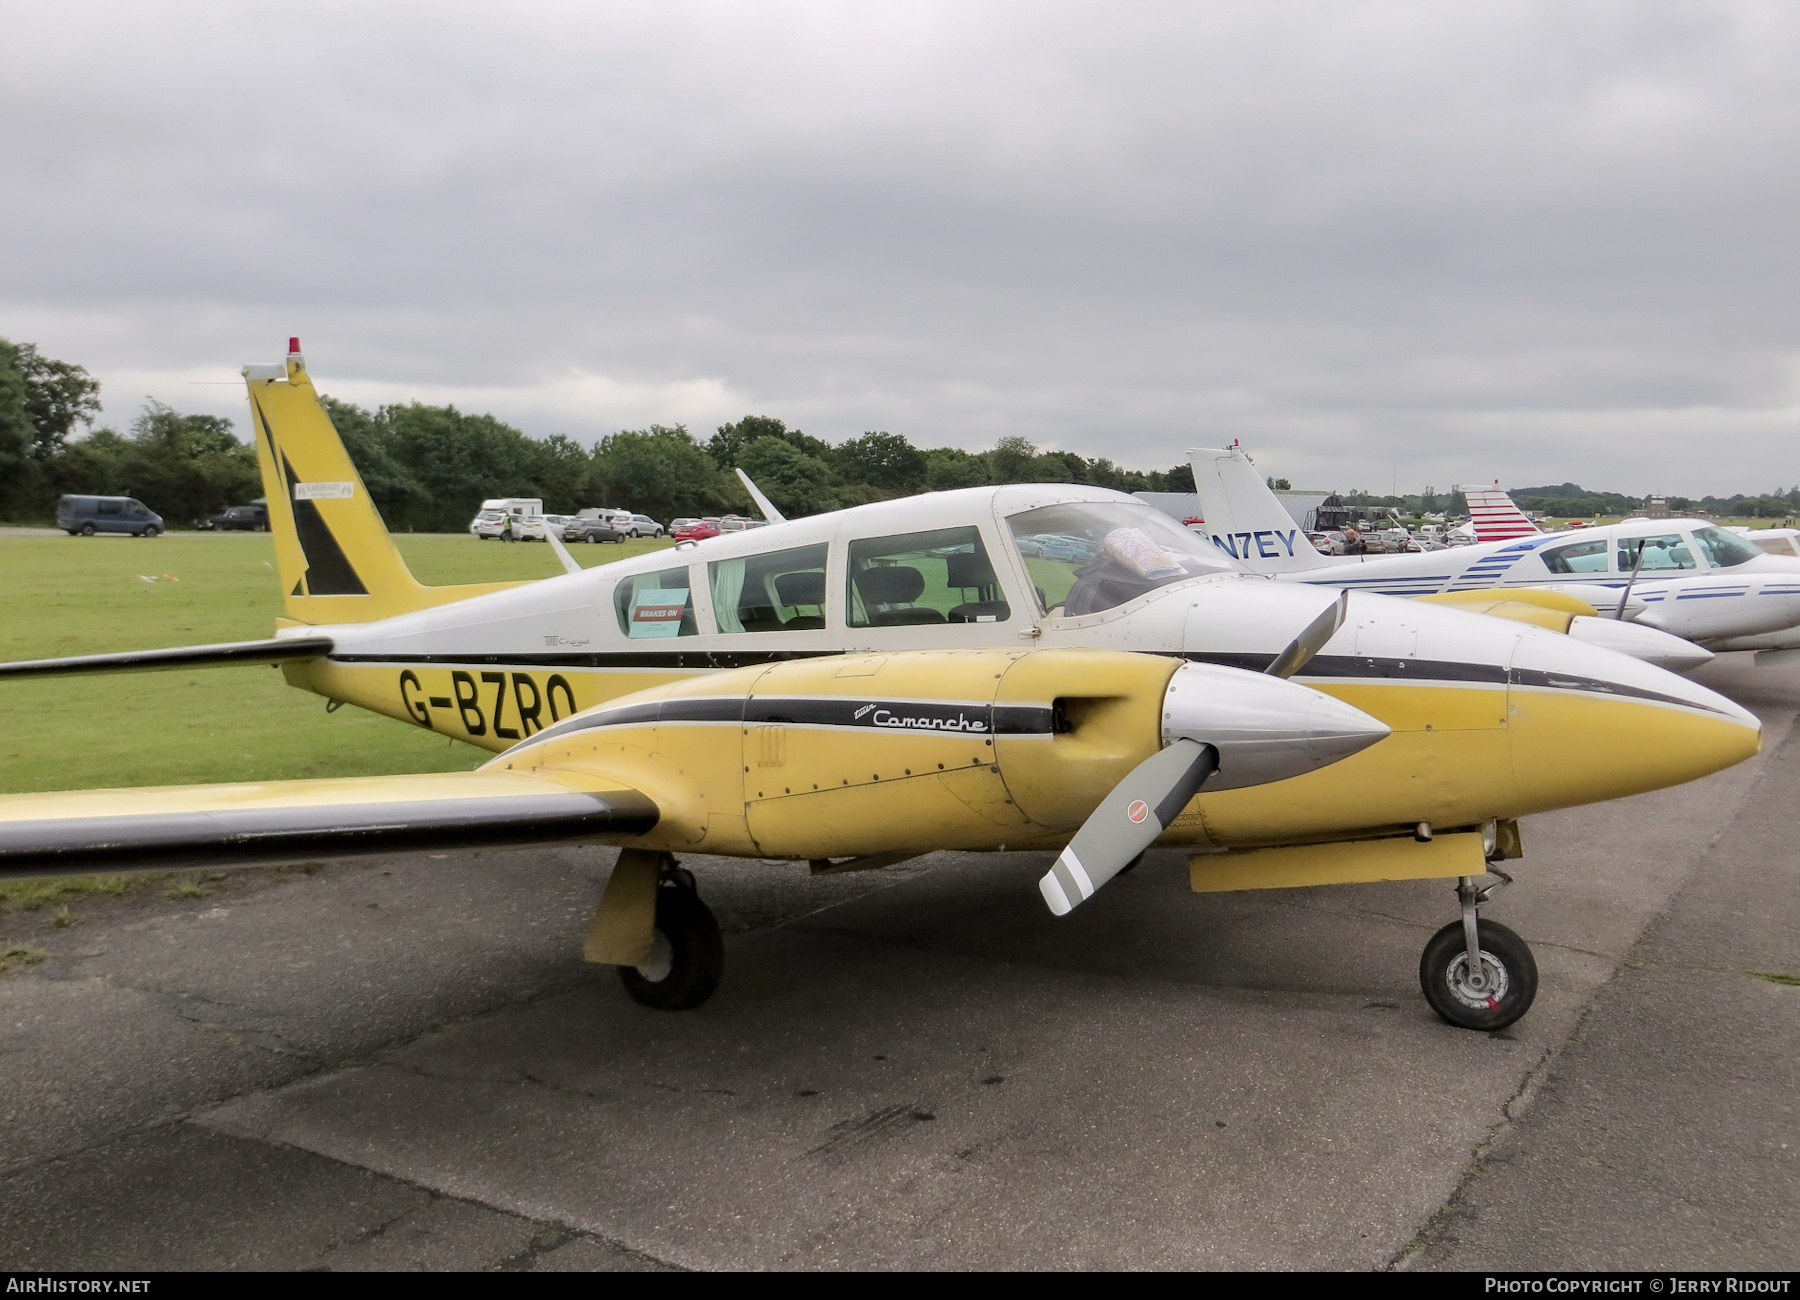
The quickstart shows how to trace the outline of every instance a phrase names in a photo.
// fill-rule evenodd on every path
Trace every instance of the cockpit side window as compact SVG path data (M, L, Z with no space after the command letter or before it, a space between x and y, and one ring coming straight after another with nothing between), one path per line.
M1695 529L1693 537L1711 567L1720 568L1732 567L1757 557L1760 552L1757 547L1745 539L1717 526Z
M877 627L933 624L1005 622L1012 614L977 528L968 526L850 541L846 603L851 627Z
M1051 617L1078 616L1113 608L1161 586L1208 574L1241 572L1241 568L1209 542L1153 508L1132 502L1070 502L1022 512L1006 518L1013 540L1032 578L1043 614Z
M1581 542L1547 549L1541 552L1543 563L1551 573L1566 574L1605 573L1608 568L1608 541L1604 536Z
M1630 573L1634 568L1643 573L1698 569L1698 565L1683 536L1675 534L1640 538L1617 538L1617 562L1620 573ZM1639 560L1640 547L1642 551L1641 564Z
M814 630L824 628L827 545L822 544L713 562L708 567L714 613L719 633Z
M621 579L617 584L614 601L620 629L630 639L656 639L697 635L688 568L682 567L649 574L641 574Z

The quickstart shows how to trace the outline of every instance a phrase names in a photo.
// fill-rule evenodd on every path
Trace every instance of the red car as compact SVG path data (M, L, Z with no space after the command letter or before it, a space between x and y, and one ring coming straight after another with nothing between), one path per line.
M677 542L696 541L719 536L721 531L715 524L702 520L681 523L674 527L671 537Z

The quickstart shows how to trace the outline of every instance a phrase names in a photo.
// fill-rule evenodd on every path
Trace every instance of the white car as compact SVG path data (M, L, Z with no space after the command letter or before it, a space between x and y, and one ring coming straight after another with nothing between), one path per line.
M546 541L546 534L554 534L560 541L564 536L564 528L570 521L570 517L550 514L538 515L525 515L522 523L517 526L516 535L519 540L529 540Z
M505 511L494 509L483 509L469 525L470 534L481 540L487 540L500 537L508 515Z

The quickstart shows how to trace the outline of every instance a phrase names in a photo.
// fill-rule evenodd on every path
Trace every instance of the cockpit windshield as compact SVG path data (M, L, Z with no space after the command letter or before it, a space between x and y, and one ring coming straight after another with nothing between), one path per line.
M1050 617L1079 616L1114 608L1156 588L1202 575L1240 571L1240 567L1208 542L1152 507L1125 502L1091 501L1046 506L1007 517L1011 535L1031 575L1042 612Z
M1694 538L1712 566L1718 568L1731 567L1755 558L1762 553L1758 548L1745 540L1716 526L1695 529Z

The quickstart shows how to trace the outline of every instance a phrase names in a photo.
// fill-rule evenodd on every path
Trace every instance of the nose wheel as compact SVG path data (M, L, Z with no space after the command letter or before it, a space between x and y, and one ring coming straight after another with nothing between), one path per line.
M1513 1023L1528 1011L1537 993L1538 973L1534 957L1525 941L1504 925L1479 919L1479 909L1510 877L1495 870L1500 879L1493 884L1478 888L1473 877L1462 877L1456 888L1463 918L1440 929L1425 946L1420 965L1421 986L1429 1003L1445 1021L1461 1027L1492 1033Z

